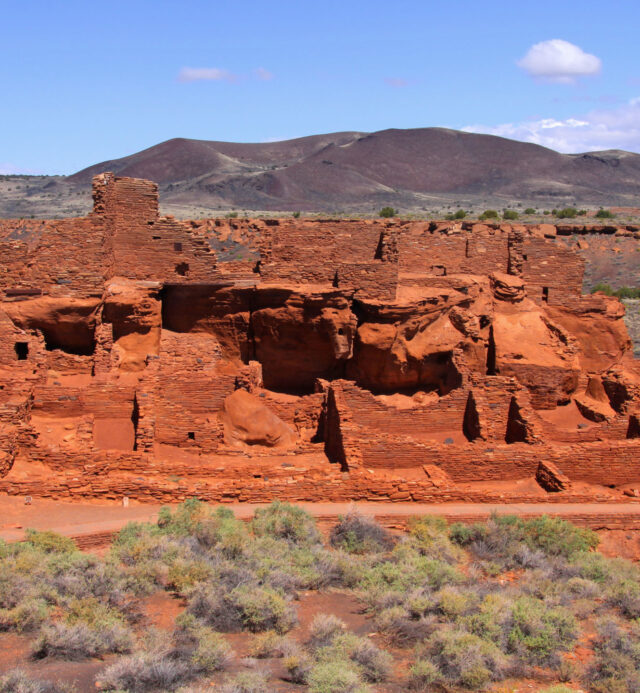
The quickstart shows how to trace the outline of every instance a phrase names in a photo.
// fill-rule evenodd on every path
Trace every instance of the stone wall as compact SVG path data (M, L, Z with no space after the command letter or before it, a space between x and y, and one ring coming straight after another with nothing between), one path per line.
M385 220L197 220L185 222L158 215L156 184L106 173L94 180L94 212L82 220L0 220L0 491L65 498L97 497L168 501L196 495L209 500L418 500L506 502L631 499L640 482L640 369L634 361L620 303L614 298L581 295L584 263L577 253L557 241L568 234L603 233L590 228ZM549 483L550 469L563 483Z

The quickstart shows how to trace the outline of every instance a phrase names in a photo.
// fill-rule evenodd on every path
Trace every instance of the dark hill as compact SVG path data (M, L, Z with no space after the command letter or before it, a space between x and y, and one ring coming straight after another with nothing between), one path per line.
M189 206L277 210L298 209L323 211L360 209L385 202L406 208L430 206L430 200L464 196L480 201L523 200L547 204L622 204L640 195L640 155L621 151L612 151L567 155L534 144L440 128L402 130L393 129L370 133L344 132L270 143L249 144L182 139L169 140L127 157L96 164L67 178L69 183L86 186L94 174L109 170L121 175L151 179L160 183L163 203Z

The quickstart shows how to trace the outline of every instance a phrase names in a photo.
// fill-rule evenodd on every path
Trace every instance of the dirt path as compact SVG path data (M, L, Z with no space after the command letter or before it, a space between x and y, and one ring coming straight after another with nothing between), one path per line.
M355 507L363 514L374 516L383 523L392 526L396 524L402 525L411 516L430 514L444 515L447 519L470 521L484 519L494 512L502 514L516 514L524 517L545 514L562 517L596 529L640 529L640 503L588 503L584 504L538 503L516 504L477 504L447 503L437 504L364 502L360 503L302 503L298 504L320 520L331 520ZM108 543L110 536L131 521L155 521L161 505L133 504L126 508L114 503L68 503L34 498L29 506L25 504L24 498L4 495L0 497L0 538L10 541L23 539L25 528L46 529L77 538L87 538L82 547L90 546L92 536L96 544ZM228 504L229 508L241 519L249 519L260 505L256 504Z

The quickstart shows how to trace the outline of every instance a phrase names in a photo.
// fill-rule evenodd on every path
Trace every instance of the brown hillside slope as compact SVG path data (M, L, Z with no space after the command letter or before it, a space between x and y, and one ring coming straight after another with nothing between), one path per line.
M67 180L74 184L87 184L96 172L109 169L120 175L155 179L162 185L164 201L187 204L224 204L250 209L282 209L331 210L387 201L401 205L419 205L421 197L431 194L496 195L512 199L553 200L578 200L582 203L609 204L632 197L640 192L640 155L615 150L571 155L561 154L540 146L492 136L467 133L440 128L392 129L369 134L349 132L315 136L280 142L249 144L173 139L127 157L97 164L75 174Z

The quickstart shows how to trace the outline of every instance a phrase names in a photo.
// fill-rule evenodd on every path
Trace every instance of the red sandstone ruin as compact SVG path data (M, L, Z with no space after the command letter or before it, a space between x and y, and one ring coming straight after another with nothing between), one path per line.
M583 262L575 252L547 240L563 230L552 226L494 225L428 222L213 219L183 222L159 216L156 184L105 174L94 178L94 212L78 220L0 220L0 246L3 257L0 285L0 492L56 497L132 498L165 501L197 496L206 500L506 500L620 500L640 483L640 365L634 360L619 301L602 295L581 296Z

